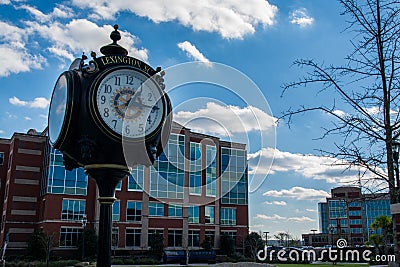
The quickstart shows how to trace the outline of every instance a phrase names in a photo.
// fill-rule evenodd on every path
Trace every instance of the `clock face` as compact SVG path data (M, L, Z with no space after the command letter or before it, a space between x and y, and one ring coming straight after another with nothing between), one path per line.
M64 125L66 115L68 94L68 84L67 79L65 74L62 74L58 79L54 88L50 106L49 111L48 121L49 129L49 136L50 142L54 145L59 141Z
M103 77L99 82L94 95L95 105L97 112L108 131L118 136L122 136L130 138L142 138L152 134L158 130L163 121L165 106L162 95L162 92L154 81L150 79L144 74L136 70L128 68L120 68L110 72Z

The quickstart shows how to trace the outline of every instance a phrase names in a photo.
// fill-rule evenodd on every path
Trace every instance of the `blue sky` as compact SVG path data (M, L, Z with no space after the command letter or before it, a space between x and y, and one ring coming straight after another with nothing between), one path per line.
M318 94L316 88L301 88L289 91L281 98L283 83L299 79L305 70L292 66L294 59L312 59L329 64L339 64L351 50L351 32L343 32L346 26L346 17L340 15L341 8L337 1L295 0L237 0L223 1L213 0L195 1L163 0L113 1L94 0L48 1L0 0L0 137L9 138L15 132L25 132L31 128L42 130L46 127L48 107L54 84L59 74L68 68L73 59L81 56L83 52L98 51L101 46L110 42L108 37L114 23L119 24L122 35L121 44L129 50L129 55L140 58L154 67L158 66L167 69L178 64L195 61L220 63L238 70L250 79L262 93L269 105L270 110L258 106L252 99L253 89L237 97L228 90L219 90L217 85L190 84L171 94L176 120L182 123L189 116L211 116L216 121L220 121L226 129L234 129L235 125L225 118L229 112L237 115L242 121L246 121L246 116L257 108L262 121L260 130L247 124L244 131L230 132L232 141L240 141L245 137L249 139L249 163L251 168L256 159L275 160L270 169L268 164L257 169L256 175L266 179L250 196L250 225L252 230L268 231L273 234L279 231L288 231L298 237L312 229L318 229L317 203L327 197L331 188L339 185L344 181L356 178L356 172L343 174L339 167L330 165L333 160L322 156L315 150L333 148L333 139L316 140L321 136L322 127L331 125L332 117L319 112L296 116L290 128L283 122L276 127L276 147L274 147L273 123L269 123L291 107L333 102L336 96L330 92ZM227 136L213 125L200 121L192 121L191 128L201 127L204 132L220 135L223 140ZM263 143L256 141L259 132L265 132L269 142ZM338 99L338 109L342 108Z

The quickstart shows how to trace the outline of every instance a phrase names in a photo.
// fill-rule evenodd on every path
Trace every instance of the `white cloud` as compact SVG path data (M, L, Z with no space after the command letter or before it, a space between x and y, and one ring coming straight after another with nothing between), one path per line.
M257 214L255 218L266 220L274 221L275 222L279 221L298 222L311 222L315 221L315 220L305 216L299 217L286 217L275 214L271 216L266 215L262 214Z
M308 14L307 9L303 8L300 8L290 13L289 19L292 24L296 24L300 26L301 27L305 27L313 24L314 22L314 18L310 17Z
M365 110L368 114L373 115L379 115L377 114L381 113L381 111L379 107L372 107L368 108L365 108Z
M311 212L317 212L317 210L315 209L306 209L306 211Z
M103 19L114 20L114 16L119 12L124 11L128 11L134 13L139 16L146 17L155 23L175 21L196 31L216 32L224 38L242 39L245 35L254 33L256 27L260 25L265 27L273 25L278 8L265 0L250 0L246 1L236 0L225 1L215 0L189 1L175 0L171 1L155 0L137 0L133 1L117 0L112 1L100 0L85 1L77 0L72 0L73 4L81 8L88 9L92 9L92 17L99 19Z
M208 64L206 65L211 65L209 60L197 49L194 45L187 41L185 41L177 44L180 49L185 52L189 58L193 58L195 61L199 61Z
M263 196L274 197L278 197L291 198L299 200L324 200L325 198L330 196L331 195L327 192L323 190L318 190L310 188L305 188L297 186L296 186L289 189L284 189L279 191L277 190L270 190L263 193Z
M334 110L333 113L338 116L341 117L345 117L346 115L346 113L344 111L340 110Z
M30 71L32 69L41 69L43 64L47 63L46 62L45 58L39 54L30 54L26 46L28 41L28 37L30 33L29 30L20 28L2 21L0 21L0 28L2 29L0 32L0 76L7 76L13 73L17 73Z
M284 201L276 201L268 202L270 201L265 201L264 204L269 205L276 205L281 206L285 206L288 204Z
M359 169L348 169L349 163L339 159L323 156L296 154L288 152L284 152L277 149L269 148L264 148L254 153L248 154L249 166L249 174L259 174L264 175L273 174L277 172L295 172L305 177L317 180L324 180L329 183L347 183L356 181L358 179ZM260 160L263 161L273 160L272 166L259 165ZM365 179L377 177L367 171L364 175L363 179ZM365 169L361 168L361 172L363 173Z
M9 98L9 103L16 106L20 106L32 108L38 108L43 109L47 108L50 102L51 101L43 97L38 97L36 98L32 101L25 101L21 100L15 96L11 98Z
M31 121L33 119L31 117L25 116L24 119L28 121Z
M58 5L54 7L52 12L48 14L45 14L36 8L32 6L26 5L21 5L16 7L16 9L21 9L25 10L34 16L37 21L43 22L47 22L55 18L70 18L74 16L73 10L70 8L63 5Z
M257 213L256 218L268 220L275 220L273 221L280 220L287 220L287 217L285 217L275 214L272 216L270 216L262 214L258 214Z
M85 19L75 19L64 25L63 23L57 22L48 23L44 24L32 21L26 22L29 30L36 33L49 40L53 45L48 50L55 55L71 60L73 54L81 54L82 52L99 51L100 47L111 42L109 38L110 33L115 29L110 25L99 26L92 22ZM129 55L140 59L146 61L148 60L148 50L143 48L139 49L134 46L137 41L137 38L128 32L119 30L122 37L119 44L127 49L128 49Z
M6 5L11 3L10 0L0 0L0 6L1 4Z
M273 129L276 123L276 118L275 118L255 107L249 106L242 108L235 106L224 106L220 104L212 102L208 102L205 108L193 112L189 111L180 111L174 115L174 120L181 124L201 133L207 133L216 134L222 136L228 136L234 133L246 133L252 131L267 131Z
M304 216L300 217L292 217L288 218L288 221L299 222L313 222L316 220L311 218Z

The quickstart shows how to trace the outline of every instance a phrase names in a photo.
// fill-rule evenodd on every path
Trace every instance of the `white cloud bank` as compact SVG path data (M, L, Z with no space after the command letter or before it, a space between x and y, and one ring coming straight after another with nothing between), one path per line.
M53 44L48 50L55 55L62 58L66 58L71 61L74 59L74 54L78 53L94 51L98 51L102 46L111 42L109 38L110 33L115 29L110 25L99 26L92 22L85 19L75 19L66 24L63 24L59 22L55 22L43 24L35 21L28 21L26 23L30 31L47 39ZM122 38L119 44L128 49L129 55L140 59L146 61L148 60L148 53L147 49L139 49L135 47L136 37L128 32L119 30Z
M236 0L225 1L217 0L188 1L174 0L169 1L159 0L137 0L133 1L117 0L112 1L100 0L85 1L77 0L71 0L74 5L83 9L92 9L92 18L101 19L113 19L116 14L123 11L128 11L140 16L145 17L156 23L175 21L196 31L218 32L223 38L232 39L241 39L246 35L254 33L256 27L260 25L264 27L273 25L278 8L265 0L250 0L246 1Z
M288 204L284 201L275 201L269 202L271 201L265 201L264 204L269 205L285 206Z
M288 217L282 216L275 214L271 216L266 215L262 214L257 214L255 218L272 221L276 222L281 221L298 222L296 223L307 222L314 222L315 220L311 218L305 216L299 217Z
M183 41L185 42L178 43L177 45L182 51L186 52L187 56L190 58L194 59L195 61L199 61L205 63L210 66L211 65L209 59L208 59L192 44L188 41Z
M33 108L46 109L50 103L50 100L47 99L43 97L37 97L32 101L25 101L21 100L15 96L11 98L9 98L9 103L16 106L20 106L24 107Z
M248 154L249 166L249 174L264 175L273 174L277 172L295 172L307 178L318 180L324 180L329 183L336 183L340 184L354 182L358 179L359 169L346 169L348 166L345 161L330 157L322 156L299 154L281 151L277 149L269 148L264 148L254 153ZM271 167L269 166L260 165L259 162L262 162L273 159L273 163ZM373 177L373 175L367 172L364 176L364 179ZM362 168L360 172L364 172Z
M263 193L263 196L273 197L286 198L290 198L300 200L325 200L326 197L330 197L329 193L323 190L318 190L310 188L305 188L297 186L296 186L289 189L277 190L270 190Z
M300 27L304 27L312 25L314 22L314 18L310 17L306 8L300 8L290 13L289 19L292 24L296 24L300 26Z
M28 37L31 33L29 30L20 28L3 21L0 21L0 29L1 27L0 36L0 76L7 76L13 73L26 72L32 69L41 69L44 64L46 63L46 59L42 55L38 54L31 54L29 50L26 47L28 42Z
M276 118L255 107L249 106L242 108L237 106L223 105L213 102L208 102L204 108L194 111L180 111L174 114L174 120L179 123L190 128L195 131L202 133L216 134L222 136L229 136L235 133L247 133L251 131L267 131L273 129L276 123Z

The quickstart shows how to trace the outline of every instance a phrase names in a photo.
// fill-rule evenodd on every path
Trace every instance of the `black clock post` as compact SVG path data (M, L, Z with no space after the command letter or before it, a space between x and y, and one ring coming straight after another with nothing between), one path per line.
M54 88L49 111L49 139L52 146L63 153L64 165L67 170L82 167L88 175L96 181L98 189L100 207L97 267L111 267L111 245L112 205L115 200L115 187L121 180L129 175L129 167L140 164L148 166L152 165L157 156L161 154L165 143L169 139L172 118L171 105L168 95L164 92L163 73L160 68L154 69L141 60L128 56L128 51L117 43L121 38L117 24L110 36L113 42L99 49L104 56L98 57L92 52L90 62L85 55L73 62L68 71L62 73L58 79Z
M89 166L84 169L90 177L94 178L97 184L99 192L99 196L98 200L100 205L100 212L99 221L98 238L97 267L107 267L111 266L111 259L112 221L112 206L115 200L115 189L120 180L129 175L129 170L120 169L110 166L104 166L100 168L93 166Z

